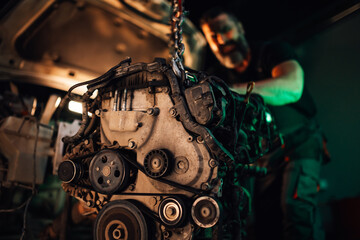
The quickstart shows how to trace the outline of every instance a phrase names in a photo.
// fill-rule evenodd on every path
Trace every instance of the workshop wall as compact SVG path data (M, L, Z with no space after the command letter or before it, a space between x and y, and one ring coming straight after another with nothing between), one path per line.
M360 14L356 14L345 19L335 24L299 45L296 49L305 72L306 81L309 89L313 96L318 106L318 118L325 132L328 139L328 147L332 157L332 162L323 167L322 176L323 180L321 185L325 188L321 195L320 202L327 202L344 198L351 198L360 196L360 149L359 145L360 127L360 36L359 28L360 24Z

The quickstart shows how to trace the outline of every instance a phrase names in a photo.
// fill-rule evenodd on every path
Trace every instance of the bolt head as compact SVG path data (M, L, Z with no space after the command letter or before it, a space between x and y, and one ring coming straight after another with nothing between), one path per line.
M210 159L209 161L209 165L212 169L213 168L217 166L218 166L218 162L214 159Z
M200 136L198 136L196 140L197 140L197 142L201 144L204 143L204 139Z
M164 231L163 234L164 237L166 238L170 237L170 233L168 231Z
M208 183L204 183L201 185L201 189L205 191L206 191L210 189L210 185Z
M179 161L177 164L178 168L180 169L184 169L185 167L185 163L183 161Z
M164 87L163 89L164 93L169 93L170 91L169 87Z
M153 108L149 108L148 107L147 112L149 115L153 115L154 113L154 109Z
M136 143L134 141L130 140L128 143L128 147L132 149L134 149L136 147Z
M172 117L176 117L177 116L177 112L175 108L171 108L169 111L169 112Z

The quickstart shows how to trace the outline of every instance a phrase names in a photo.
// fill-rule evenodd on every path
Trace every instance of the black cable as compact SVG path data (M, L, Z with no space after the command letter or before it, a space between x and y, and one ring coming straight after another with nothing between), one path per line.
M114 70L122 65L124 61L121 61L120 63L114 66L105 73L102 75L94 79L86 81L76 84L69 88L68 92L67 94L70 99L70 100L74 100L78 101L80 99L72 99L75 97L70 93L76 88L85 85L93 85L96 83L100 82L105 81L110 78L113 73L114 75ZM85 102L87 100L86 98Z
M1 208L0 213L9 213L17 211L21 209L25 206L26 206L27 203L30 198L30 196L26 201L17 207L16 208L8 209L2 209Z
M26 202L25 208L24 211L23 220L23 224L22 233L20 239L21 240L25 239L26 230L28 229L26 229L27 223L27 216L28 208L33 196L35 195L32 194Z

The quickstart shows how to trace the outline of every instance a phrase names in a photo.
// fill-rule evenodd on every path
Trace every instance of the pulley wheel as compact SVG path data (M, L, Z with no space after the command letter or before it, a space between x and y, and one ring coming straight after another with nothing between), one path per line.
M118 201L113 201L105 205L100 211L97 217L95 222L94 235L94 239L99 240L142 240L148 240L148 232L146 222L143 215L139 209L133 204L125 200L116 200Z
M82 173L82 169L81 165L77 164L70 160L66 160L62 162L61 162L58 168L58 176L60 180L66 183L75 182L81 177Z
M160 203L158 211L161 221L166 225L170 227L177 227L179 226L184 222L185 216L186 211L184 202L179 198L175 197L170 197L165 199Z
M120 154L113 150L106 149L101 151L93 157L90 164L89 171L89 175L91 184L96 191L102 193L107 194L111 194L126 187L129 179L130 171L127 162L122 158Z
M161 178L159 177L166 175L164 174L168 171L169 165L169 160L168 156L164 150L151 150L146 156L144 160L144 169L147 175L153 178Z
M192 205L191 212L192 217L195 223L200 227L205 228L209 228L214 226L218 221L220 217L220 207L217 201L214 199L210 197L206 196L202 196L202 197L197 198Z

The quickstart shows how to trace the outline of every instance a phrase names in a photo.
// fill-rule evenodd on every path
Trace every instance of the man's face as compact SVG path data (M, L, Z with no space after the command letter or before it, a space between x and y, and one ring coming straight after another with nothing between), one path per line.
M221 14L205 23L201 26L204 34L213 52L222 65L228 68L235 68L242 65L245 59L247 59L249 51L249 47L247 42L245 38L245 33L241 23L236 21L227 14L222 12Z

